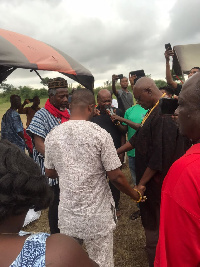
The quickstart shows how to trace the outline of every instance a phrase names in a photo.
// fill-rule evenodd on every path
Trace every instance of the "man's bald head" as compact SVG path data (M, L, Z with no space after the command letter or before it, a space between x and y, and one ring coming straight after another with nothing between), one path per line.
M103 89L99 91L97 97L97 99L98 105L101 110L105 110L107 106L111 106L112 100L111 93L110 91L106 89Z
M182 89L178 99L179 105L178 109L179 121L179 125L181 133L187 136L195 142L199 140L200 138L200 73L198 72L185 82Z
M97 98L107 97L111 97L111 92L109 90L105 89L101 89L98 93Z
M156 85L154 81L150 78L146 77L141 77L143 78L138 79L133 89L133 93L136 100L138 104L140 104L143 108L148 109L153 107L160 98L162 94Z

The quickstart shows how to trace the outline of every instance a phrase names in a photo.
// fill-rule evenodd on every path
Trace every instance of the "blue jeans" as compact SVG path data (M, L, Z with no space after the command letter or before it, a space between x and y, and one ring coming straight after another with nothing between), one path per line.
M135 166L135 157L128 156L129 160L129 166L131 174L132 180L134 184L135 185L136 185L136 181Z

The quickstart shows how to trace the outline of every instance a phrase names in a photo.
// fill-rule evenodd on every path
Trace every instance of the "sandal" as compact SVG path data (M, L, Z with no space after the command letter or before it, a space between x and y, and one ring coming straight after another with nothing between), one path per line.
M140 210L137 211L131 214L130 218L131 220L135 220L141 216L140 211Z

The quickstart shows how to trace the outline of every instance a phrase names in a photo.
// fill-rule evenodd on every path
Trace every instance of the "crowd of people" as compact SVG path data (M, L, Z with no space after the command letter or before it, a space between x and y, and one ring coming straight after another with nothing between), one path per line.
M10 97L11 106L2 118L1 127L0 156L0 240L0 266L89 266L114 267L113 248L113 231L120 216L120 192L124 193L137 203L138 211L130 215L130 219L141 217L146 239L146 250L150 267L198 266L200 262L199 243L199 195L200 185L199 181L200 141L200 68L195 67L190 70L187 81L183 84L174 82L171 75L169 61L174 52L167 50L165 54L166 62L166 76L168 87L158 88L152 79L145 77L139 78L135 76L124 77L120 79L121 90L116 89L117 74L112 76L112 91L118 101L113 102L112 93L106 89L99 90L97 97L97 106L93 93L86 88L74 90L69 102L68 84L64 78L55 78L48 82L48 99L43 108L39 108L40 100L37 96L22 103L20 97L15 94ZM46 233L26 233L21 231L27 212L31 209L38 211L49 207L48 216L51 235ZM161 114L160 103L163 98L178 98L179 107L173 115ZM132 185L130 185L121 169L127 151ZM24 128L19 114L26 114L28 127ZM132 92L127 89L130 81ZM31 107L24 107L31 102L33 103ZM87 253L80 247L84 244ZM24 152L26 147L30 156Z

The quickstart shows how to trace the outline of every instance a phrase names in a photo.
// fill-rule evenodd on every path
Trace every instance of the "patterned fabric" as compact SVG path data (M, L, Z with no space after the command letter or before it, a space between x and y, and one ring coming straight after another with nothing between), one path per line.
M31 235L25 240L24 245L20 253L17 257L15 261L9 266L11 267L29 267L27 266L36 267L45 267L45 262L46 244L46 240L50 235L46 233L39 233Z
M6 139L12 143L16 145L24 151L25 149L25 143L23 139L18 135L19 132L23 132L23 127L22 122L20 116L17 111L12 109L8 109L6 113L3 116L1 124L1 139Z
M104 236L115 228L115 222L113 218L114 203L110 189L106 179L106 171L114 170L120 167L121 163L117 155L112 138L109 133L94 123L82 120L71 120L55 128L47 137L45 141L45 167L49 169L54 169L58 172L60 187L59 222L59 226L62 232L71 236L82 239L91 238L96 238Z
M74 238L79 242L80 245L84 244L85 247L90 258L91 259L96 262L99 266L100 267L114 267L113 250L113 231L112 231L105 236L104 236L97 239L88 239L82 240Z
M35 115L32 120L29 126L26 131L32 138L34 133L36 135L37 135L45 139L47 135L53 128L61 123L61 119L55 117L44 108L41 108ZM33 158L36 163L39 164L43 174L45 173L44 164L44 156L35 149L34 142L33 143Z

